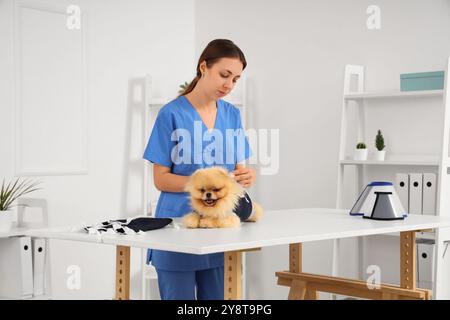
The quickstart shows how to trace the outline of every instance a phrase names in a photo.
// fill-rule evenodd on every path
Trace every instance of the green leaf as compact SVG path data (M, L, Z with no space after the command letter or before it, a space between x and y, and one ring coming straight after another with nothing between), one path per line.
M2 187L0 193L0 210L6 210L18 205L11 206L12 203L22 196L41 189L35 187L42 182L38 181L33 182L30 178L29 180L25 179L20 182L20 178L17 178L13 185L11 187L11 180L5 189L4 184L5 179L3 179Z

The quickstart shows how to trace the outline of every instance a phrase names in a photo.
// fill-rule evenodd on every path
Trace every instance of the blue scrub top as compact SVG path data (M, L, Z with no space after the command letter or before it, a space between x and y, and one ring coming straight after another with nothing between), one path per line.
M171 173L186 176L190 176L196 169L214 166L221 166L230 171L234 170L236 164L250 157L252 153L246 136L241 124L240 110L231 104L221 99L217 101L217 113L214 129L209 131L196 110L185 96L180 96L162 107L158 114L143 157L153 163L171 168ZM200 255L180 253L157 250L148 250L147 262L152 261L152 265L159 269L174 271L189 271L213 268L223 266L223 253L219 253ZM155 217L181 217L188 213L192 212L188 193L184 192L177 193L164 191L160 194L155 213Z

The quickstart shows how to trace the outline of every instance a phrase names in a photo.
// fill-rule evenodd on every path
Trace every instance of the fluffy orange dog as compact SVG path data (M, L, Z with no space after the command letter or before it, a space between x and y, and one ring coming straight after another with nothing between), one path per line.
M241 220L255 222L262 216L262 209L260 205L250 200L243 187L230 177L229 173L224 167L209 167L211 168L200 169L194 172L191 176L186 186L185 190L190 193L191 201L193 212L188 214L183 217L183 225L188 228L219 228L236 227L240 226ZM241 216L242 207L245 207L249 214ZM243 201L247 201L243 206L239 205Z

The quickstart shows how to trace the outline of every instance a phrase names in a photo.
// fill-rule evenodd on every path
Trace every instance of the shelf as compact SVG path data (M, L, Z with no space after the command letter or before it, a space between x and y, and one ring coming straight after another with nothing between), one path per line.
M1 295L0 300L19 300L23 301L28 300L52 300L52 296L51 295L43 294L45 295L41 295L35 296L34 295L23 297L6 297L2 296Z
M0 238L7 238L11 237L24 236L26 232L26 231L30 230L27 228L20 228L14 227L9 231L0 231Z
M30 298L24 300L52 300L52 296L47 294L45 294L43 295L33 296Z
M152 98L154 99L150 99L149 104L151 106L160 105L164 105L170 101L172 100L168 98Z
M345 94L344 97L345 100L355 100L372 99L391 98L414 97L443 97L443 90L424 90L422 91L408 91L400 92L402 91L392 92L387 91L385 92L362 92Z
M403 166L401 165L408 166L439 166L439 160L435 159L418 159L420 158L414 159L415 158L410 159L404 158L406 159L388 159L384 161L371 160L361 161L349 159L341 160L339 161L340 165L396 165Z
M435 233L433 232L416 232L416 239L422 239L435 240ZM383 235L388 236L392 236L399 237L400 236L400 232L396 232L392 233L382 234Z
M345 181L353 175L357 178L356 182L364 186L366 182L377 180L394 182L392 176L399 172L432 172L436 174L436 179L443 182L442 187L436 188L436 197L445 196L449 191L447 182L450 177L450 158L447 152L447 146L442 144L437 148L433 150L415 147L402 153L402 141L406 139L400 128L391 132L400 138L398 144L399 150L393 149L398 154L387 152L385 161L377 161L375 155L372 151L376 152L373 144L366 161L358 161L353 159L355 145L347 140L352 133L359 139L363 140L369 124L375 124L379 121L393 126L396 121L409 120L407 104L414 103L414 107L420 107L421 116L429 114L442 119L436 124L429 123L430 128L440 123L442 128L438 127L436 139L441 139L448 144L448 131L444 132L448 119L443 118L448 112L449 105L448 100L443 98L449 94L448 82L442 90L400 91L400 87L386 90L366 91L365 75L367 75L365 67L361 65L353 65L347 64L345 68L343 88L344 88L341 118L340 152L338 158L337 206L341 207L348 200L347 195L352 195L353 200L359 196L358 186L354 192L346 189ZM375 235L382 241L374 244L381 251L389 250L392 242L400 243L400 232ZM358 241L356 253L358 264L358 273L361 278L365 276L364 262L367 243ZM436 243L437 229L430 232L415 232L416 244L422 243L427 244ZM384 118L372 118L362 110L366 106L370 108L381 108L385 111L396 109L400 114L379 114ZM448 264L438 264L435 268L435 277L440 277L448 271ZM438 292L442 290L441 296L447 296L450 292L444 285L440 286ZM445 73L448 74L450 67L450 56L445 66ZM350 175L346 174L345 169L355 169ZM337 256L337 262L341 257L339 252L334 252ZM349 106L357 108L346 112ZM377 72L376 68L373 74L376 78ZM434 108L428 108L431 102ZM369 170L369 174L365 174L365 170ZM422 121L419 117L416 121ZM434 107L439 105L438 110ZM349 168L344 166L354 166Z

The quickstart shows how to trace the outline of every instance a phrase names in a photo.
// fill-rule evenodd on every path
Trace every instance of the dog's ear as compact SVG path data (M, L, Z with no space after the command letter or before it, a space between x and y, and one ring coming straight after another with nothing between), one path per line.
M221 173L228 177L229 177L229 173L227 169L223 167L219 166L214 167Z
M184 191L186 192L190 192L191 189L192 191L193 184L192 186L194 177L201 169L198 169L192 173L187 182L185 186L184 187Z

